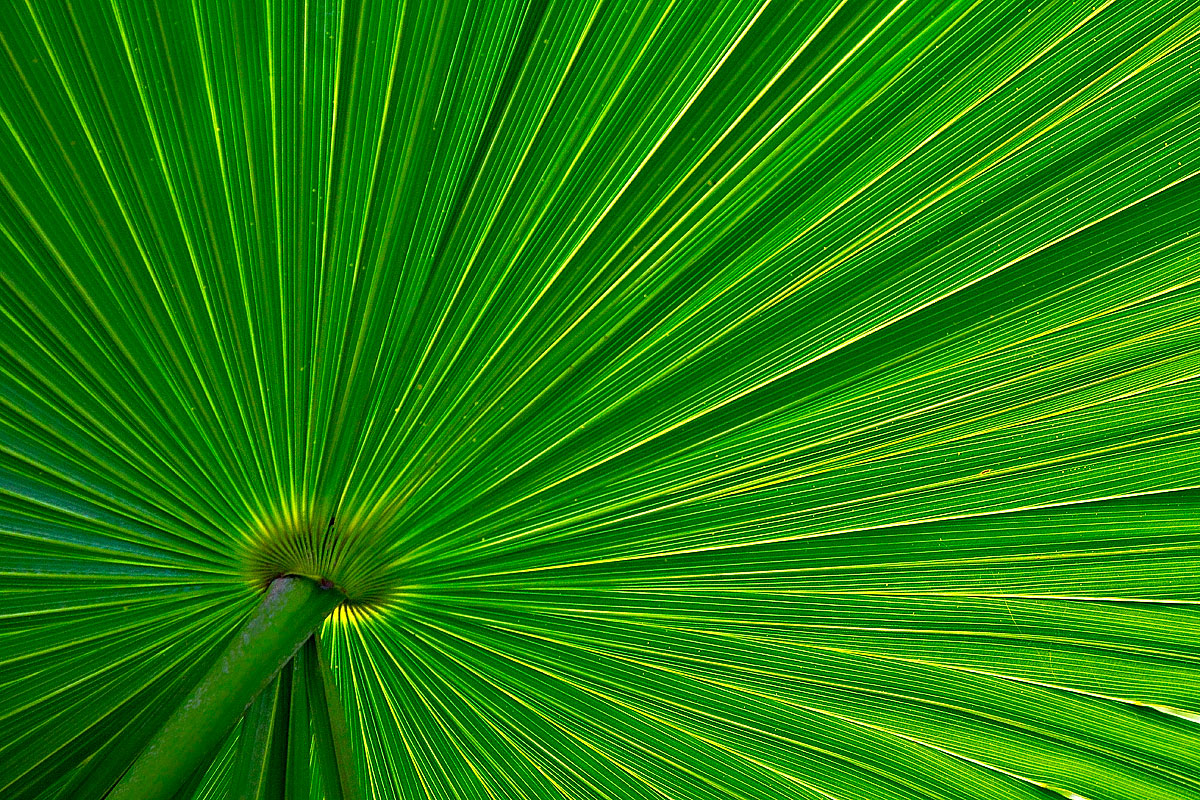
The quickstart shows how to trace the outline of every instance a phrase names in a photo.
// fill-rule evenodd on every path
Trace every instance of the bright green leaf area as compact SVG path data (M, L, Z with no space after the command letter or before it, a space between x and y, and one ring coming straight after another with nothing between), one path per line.
M1194 2L935 2L318 0L7 2L0 9L0 797L99 800L210 668L280 574L329 581L347 597L176 798L332 798L355 791L379 800L594 798L665 800L1200 800L1200 146L1200 11Z

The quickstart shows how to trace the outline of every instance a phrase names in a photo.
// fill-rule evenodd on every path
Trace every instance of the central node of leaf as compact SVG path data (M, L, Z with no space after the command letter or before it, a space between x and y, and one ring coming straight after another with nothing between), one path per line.
M346 596L344 609L353 614L377 611L389 601L396 586L395 573L382 529L368 520L353 517L340 522L335 515L313 514L302 520L279 520L264 524L247 539L241 560L246 578L261 589L267 587L274 578L286 575L302 576L334 587Z

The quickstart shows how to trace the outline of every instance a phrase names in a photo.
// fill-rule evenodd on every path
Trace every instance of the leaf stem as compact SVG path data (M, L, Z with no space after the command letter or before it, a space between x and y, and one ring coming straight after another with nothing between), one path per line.
M158 731L112 791L107 800L158 800L172 796L218 747L256 697L322 621L344 598L341 593L304 578L282 577L273 581L264 600L233 638L215 664Z
M323 778L326 797L330 800L357 800L361 797L351 760L345 714L330 672L315 635L305 643L301 657L306 658L305 673L308 680L308 701L311 714L315 756Z

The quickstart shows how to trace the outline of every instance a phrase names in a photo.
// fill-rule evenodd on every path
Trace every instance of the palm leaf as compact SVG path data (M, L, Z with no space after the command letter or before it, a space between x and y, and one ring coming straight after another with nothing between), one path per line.
M342 768L377 798L1200 798L1200 536L1200 284L1200 12L1190 3L503 2L13 2L0 11L0 762L0 791L9 798L102 797L214 662L279 574L331 581L349 597L319 632L334 706L345 707L345 731L324 739L315 652L296 660L196 775L183 797L241 797L246 769L263 768L262 796L321 797Z

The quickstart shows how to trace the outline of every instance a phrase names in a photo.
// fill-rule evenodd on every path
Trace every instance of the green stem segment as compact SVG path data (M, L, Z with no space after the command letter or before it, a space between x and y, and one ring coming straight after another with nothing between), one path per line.
M347 725L342 705L328 665L315 636L305 644L301 655L306 657L306 675L309 680L309 695L315 756L320 768L327 800L359 800L363 795L359 790L350 755Z
M237 633L212 668L154 736L109 795L107 800L160 800L172 797L217 748L243 715L249 705L332 610L345 598L339 592L303 578L283 577L273 581L264 600Z

